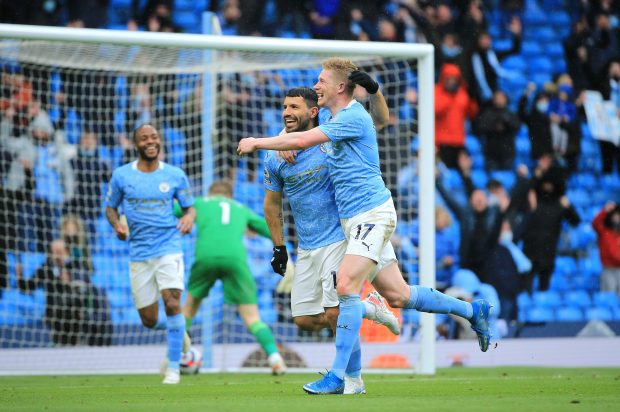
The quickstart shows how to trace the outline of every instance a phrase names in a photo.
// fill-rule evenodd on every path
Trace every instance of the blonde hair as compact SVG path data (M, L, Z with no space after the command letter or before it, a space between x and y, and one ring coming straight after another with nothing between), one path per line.
M213 196L218 195L227 197L231 198L233 190L232 186L229 182L225 181L216 181L212 183L209 189L209 195Z
M358 70L358 68L351 60L342 58L334 57L335 58L330 58L324 61L322 65L323 69L333 71L341 80L345 82L345 86L347 95L352 96L355 88L356 84L348 80L349 76L353 71Z

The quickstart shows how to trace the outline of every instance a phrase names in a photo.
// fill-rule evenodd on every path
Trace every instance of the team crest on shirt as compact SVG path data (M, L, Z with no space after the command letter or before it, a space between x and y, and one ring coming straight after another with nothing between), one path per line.
M159 186L159 190L163 193L167 193L170 189L170 187L168 183L166 182L161 182Z
M325 143L320 144L319 149L320 147L321 152L326 153L332 152L331 151L331 143L329 142Z

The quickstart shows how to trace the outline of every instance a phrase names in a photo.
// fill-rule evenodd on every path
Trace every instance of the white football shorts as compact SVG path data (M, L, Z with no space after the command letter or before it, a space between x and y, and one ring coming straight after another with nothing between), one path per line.
M348 242L346 252L346 254L363 256L372 260L377 263L375 270L367 277L371 283L378 273L385 267L391 263L397 261L395 253L392 245L390 239L395 229L397 221L397 217L392 198L384 203L368 211L359 214L351 218L345 219L341 219L341 224Z
M324 312L323 308L332 307L337 307L339 303L335 285L337 272L346 251L346 244L344 240L323 247L311 250L298 249L297 259L291 295L291 309L293 317L319 314Z
M141 309L154 303L160 298L161 290L168 289L175 289L184 290L184 267L183 254L171 254L142 261L134 261L130 262L130 279L133 298L137 309Z

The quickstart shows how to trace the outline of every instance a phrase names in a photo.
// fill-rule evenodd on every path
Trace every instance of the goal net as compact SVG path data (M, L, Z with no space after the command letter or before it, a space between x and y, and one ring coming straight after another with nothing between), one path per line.
M432 69L432 57L427 49L409 45L400 56L382 45L338 42L331 43L273 39L217 38L213 36L135 34L136 44L113 32L31 27L28 35L12 33L10 26L0 25L3 36L14 38L0 42L0 150L1 206L0 259L3 266L0 305L0 346L3 352L0 373L46 373L156 370L165 354L165 332L146 329L141 324L130 292L128 243L117 240L105 217L103 200L112 170L135 159L131 134L138 125L152 122L162 134L165 161L186 170L196 196L205 195L211 182L222 179L232 181L235 198L262 216L263 189L263 153L240 159L236 154L237 141L246 136L276 136L282 128L281 105L288 88L314 85L325 57L346 56L379 81L390 109L390 124L378 133L383 176L394 197L399 215L396 243L402 271L410 283L419 283L419 264L426 265L429 278L421 280L430 286L434 276L432 160L432 121L419 122L423 96L432 108L432 72L421 92L420 57L426 57L425 66ZM271 241L250 232L245 240L251 269L257 285L260 316L271 327L290 367L317 367L330 365L333 348L331 331L301 332L291 320L289 293L277 289L281 278L270 269ZM265 356L232 307L224 304L221 284L216 284L195 318L190 331L194 345L204 352L204 366L218 370L267 366ZM420 358L432 358L423 371L433 373L433 346L419 357L419 314L398 311L405 332L398 340L386 335L380 326L368 324L362 328L362 341L373 342L363 366L420 368ZM194 255L195 232L183 238L186 280ZM296 236L290 212L285 204L286 240L294 251ZM419 242L418 226L432 230L428 241ZM368 95L358 86L355 98L368 105ZM420 193L430 193L427 205L419 203ZM435 333L431 326L423 340L432 342ZM426 158L418 159L419 147L426 147ZM420 128L425 130L430 144L419 137ZM424 314L422 323L435 322ZM160 317L166 317L160 301Z

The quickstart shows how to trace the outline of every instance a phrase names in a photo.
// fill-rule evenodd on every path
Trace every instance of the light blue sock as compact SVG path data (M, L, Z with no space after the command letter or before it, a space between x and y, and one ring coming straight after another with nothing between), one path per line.
M408 309L415 309L419 311L424 312L447 314L454 314L469 320L473 315L472 305L468 302L460 300L431 288L415 285L410 287L411 292L409 301L405 307Z
M336 337L336 356L331 370L339 379L344 379L345 370L349 362L354 345L359 338L359 332L362 321L362 307L359 295L339 295L340 309L339 315L337 320Z
M355 378L359 378L361 375L361 367L362 369L361 360L361 354L360 339L358 334L356 341L353 346L350 358L345 371L345 375Z
M181 357L182 346L185 329L185 320L183 314L179 312L179 314L167 317L167 330L168 352L168 368L175 369L179 369L179 365Z

